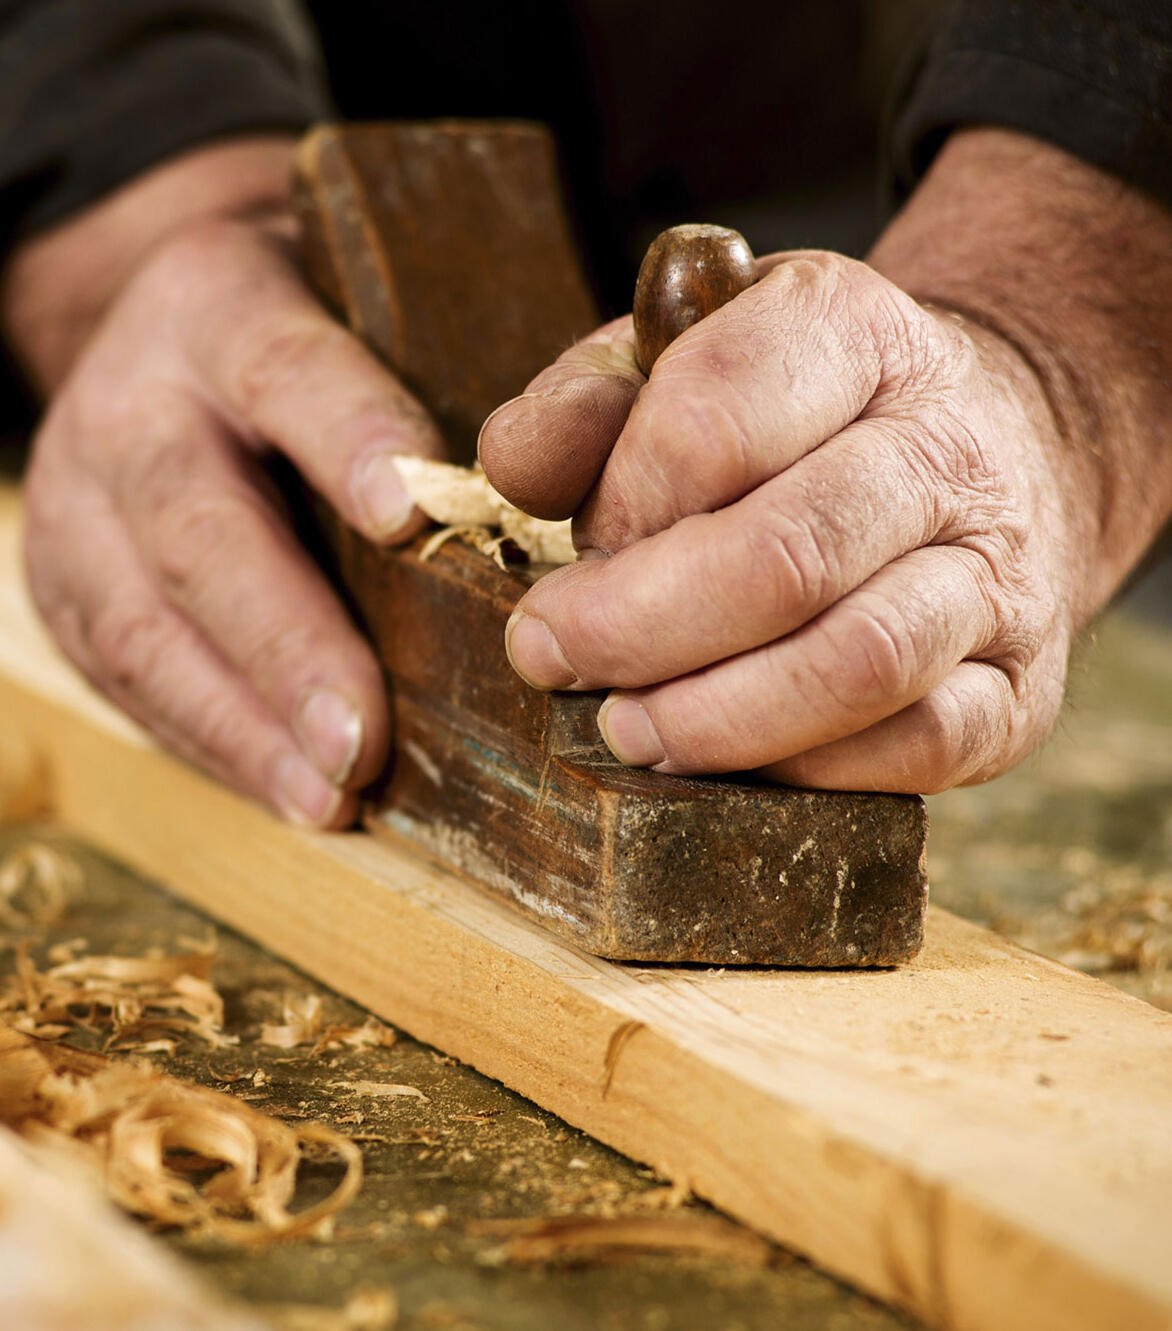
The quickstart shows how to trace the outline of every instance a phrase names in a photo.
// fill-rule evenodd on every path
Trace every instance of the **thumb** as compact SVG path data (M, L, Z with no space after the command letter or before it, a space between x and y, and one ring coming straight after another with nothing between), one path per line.
M478 444L479 458L492 485L511 503L538 518L558 520L570 517L579 507L601 474L645 379L635 365L633 324L629 315L600 328L576 344L532 381L525 393L503 404L484 422Z

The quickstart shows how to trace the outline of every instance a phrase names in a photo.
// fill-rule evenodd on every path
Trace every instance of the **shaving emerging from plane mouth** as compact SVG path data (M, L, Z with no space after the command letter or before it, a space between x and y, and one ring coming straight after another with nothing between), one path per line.
M578 556L572 541L570 520L550 521L532 517L508 502L493 488L480 465L467 467L410 456L399 456L395 462L405 486L416 506L441 527L422 550L425 559L449 539L461 539L489 556L502 568L506 567L505 551L509 543L518 548L534 563L559 565L575 562Z

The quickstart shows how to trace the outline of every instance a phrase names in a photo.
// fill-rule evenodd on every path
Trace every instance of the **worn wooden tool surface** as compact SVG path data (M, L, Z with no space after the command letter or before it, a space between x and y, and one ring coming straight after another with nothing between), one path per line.
M885 965L907 960L920 948L926 895L923 802L911 797L790 790L743 780L690 780L622 767L604 748L595 723L602 694L539 695L514 675L503 650L505 621L540 567L502 571L480 553L451 544L425 562L417 545L397 552L378 548L327 515L325 523L339 579L388 671L394 702L396 759L369 804L367 824L380 835L405 836L585 949L611 958L819 966ZM322 127L304 141L297 193L306 236L307 269L320 290L438 418L458 459L469 460L483 418L597 321L559 200L553 152L547 133L530 125L453 124ZM645 364L696 317L678 247L652 249L638 299ZM745 246L721 269L714 237L695 228L704 296L719 305L752 279L752 258Z

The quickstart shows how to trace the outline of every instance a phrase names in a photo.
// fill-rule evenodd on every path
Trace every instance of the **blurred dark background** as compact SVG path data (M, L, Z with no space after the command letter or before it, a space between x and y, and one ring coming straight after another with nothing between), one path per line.
M552 126L560 145L573 209L602 306L614 314L628 308L637 260L656 231L679 220L707 220L737 226L758 252L808 245L862 255L890 207L880 164L881 125L896 88L906 75L937 0L841 0L819 5L744 0L733 8L655 0L574 0L569 6L534 0L492 6L465 0L437 5L426 0L311 0L310 9L321 35L331 93L341 113L353 119L510 116L537 119Z

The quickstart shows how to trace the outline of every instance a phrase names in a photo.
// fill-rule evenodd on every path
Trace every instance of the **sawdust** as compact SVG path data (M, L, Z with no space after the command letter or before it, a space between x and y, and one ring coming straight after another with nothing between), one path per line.
M503 1236L506 1242L480 1255L485 1265L554 1263L568 1265L614 1260L650 1252L709 1257L751 1266L765 1266L773 1252L771 1243L750 1231L712 1216L652 1216L578 1217L539 1218L535 1220L474 1222L467 1232L478 1237Z
M1172 973L1172 874L1146 874L1134 866L1109 865L1085 848L1073 848L1062 855L1062 868L1084 880L1063 896L1057 910L1040 912L1025 920L1004 914L993 920L994 929L1069 966L1095 974L1130 973L1152 978Z
M194 1236L250 1246L301 1235L328 1236L333 1217L356 1196L362 1177L361 1152L353 1142L320 1123L290 1127L221 1092L182 1083L137 1063L115 1062L65 1046L43 1043L0 1025L0 1122L16 1132L49 1162L86 1177L125 1210ZM296 1214L290 1211L301 1159L322 1156L340 1159L345 1175L328 1197Z
M688 1204L692 1199L693 1195L690 1187L684 1181L678 1181L650 1189L633 1197L629 1204L638 1210L655 1211L675 1211Z
M360 1095L384 1099L401 1097L414 1098L427 1101L428 1097L416 1087L402 1084L362 1080L360 1081L337 1081L330 1084L337 1089L347 1090Z
M390 1331L398 1324L399 1308L393 1289L383 1286L366 1286L355 1290L340 1309L334 1309L288 1304L259 1304L255 1310L277 1331Z
M449 539L459 539L473 546L505 568L511 547L536 563L560 564L571 563L578 558L571 539L570 521L553 522L536 519L516 508L496 492L479 466L467 467L401 455L394 460L406 488L415 504L442 527L424 547L420 555L427 559Z

